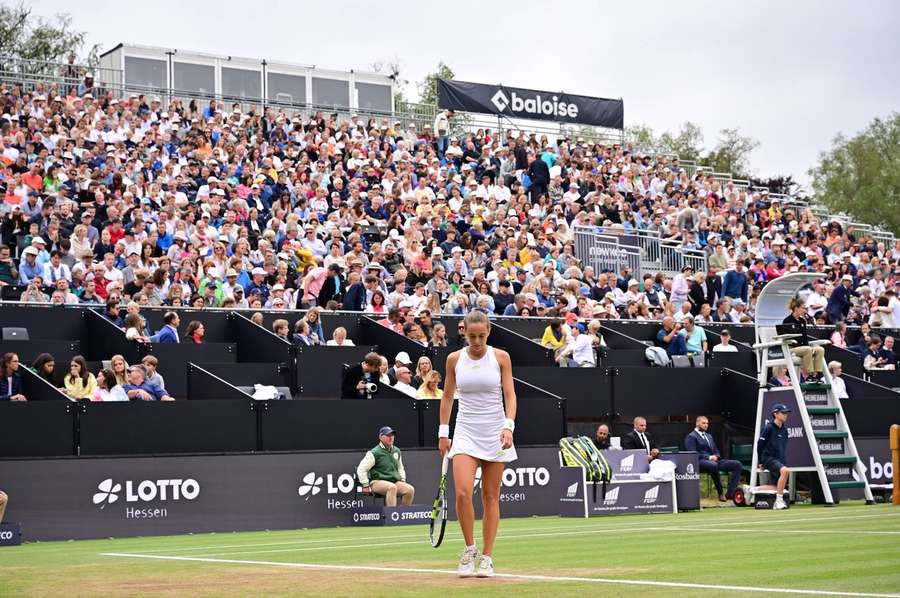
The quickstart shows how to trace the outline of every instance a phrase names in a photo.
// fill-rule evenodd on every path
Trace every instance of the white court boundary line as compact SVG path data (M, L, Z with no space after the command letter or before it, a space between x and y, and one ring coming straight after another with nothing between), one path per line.
M336 540L332 545L309 546L282 548L255 549L205 553L190 555L197 557L215 557L254 554L267 554L293 552L303 552L367 548L380 548L394 546L424 544L421 538L409 541L398 537L398 541L358 544L340 544L341 540ZM705 534L709 532L728 533L745 533L770 534L774 532L800 534L809 533L813 534L820 533L845 535L900 535L900 531L856 531L839 529L835 530L788 530L767 528L763 529L711 529L665 526L667 527L650 527L640 528L644 531L669 532L676 532L683 535L690 534ZM498 540L527 538L571 536L597 533L597 530L583 530L575 529L569 531L541 532L499 535ZM633 531L635 527L608 528L602 531ZM355 537L344 541L359 541Z
M502 573L494 573L496 578L530 581L569 582L577 582L622 585L717 590L737 592L773 593L876 598L899 598L900 594L871 593L797 589L789 588L772 588L749 586L735 586L681 582L670 582L647 580L634 580L564 576L555 576ZM353 571L433 574L449 576L457 576L457 571L423 568L334 565L264 561L157 555L117 553L101 553L101 556L225 564L259 565L333 571Z
M421 533L404 533L388 536L384 534L377 536L296 540L260 543L185 547L180 547L168 549L144 550L145 553L164 552L177 552L226 549L231 548L252 548L272 546L286 546L316 544L334 544L344 541L383 540L387 537L398 540L417 538L421 537ZM517 528L509 532L538 532L563 531L574 534L602 532L629 531L634 530L633 526L611 526L614 522L608 521L578 524L583 519L573 520L572 525L562 526L546 526ZM780 525L798 522L817 521L839 521L851 519L862 519L888 517L898 517L894 512L880 512L882 513L813 517L799 517L790 519L780 518L776 520ZM750 525L759 524L764 521L764 515L753 519L733 520L699 523L695 530L717 531L712 526L731 525ZM448 532L446 538L456 538L462 535L456 531ZM504 535L502 530L498 538L513 537L512 535ZM335 529L350 530L357 528L331 528ZM658 529L673 529L667 526Z

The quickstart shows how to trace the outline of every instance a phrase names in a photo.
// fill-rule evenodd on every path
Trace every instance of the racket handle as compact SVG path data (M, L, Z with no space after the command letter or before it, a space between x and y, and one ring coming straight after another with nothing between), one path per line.
M441 472L442 476L447 474L448 468L449 460L448 456L444 455L442 459Z

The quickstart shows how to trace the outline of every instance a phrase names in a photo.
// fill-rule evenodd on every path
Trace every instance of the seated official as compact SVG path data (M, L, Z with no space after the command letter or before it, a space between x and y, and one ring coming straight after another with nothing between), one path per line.
M809 339L806 327L811 323L806 313L807 309L804 301L798 298L793 298L790 303L791 313L783 320L783 324L791 324L795 326L800 337L796 339L796 344L791 347L791 353L802 359L801 369L805 382L819 382L823 380L825 365L824 357L825 349L821 346L809 346Z
M757 442L758 469L767 470L772 478L776 481L774 485L760 486L761 489L774 489L776 493L776 499L774 509L783 509L787 508L786 504L783 499L786 483L790 475L790 470L785 464L788 439L788 432L785 425L791 411L786 405L778 403L773 406L770 420L766 424Z
M719 344L713 346L712 351L715 352L738 352L738 349L735 345L731 344L731 337L729 329L724 329L719 332L719 335L721 340Z
M347 338L347 330L343 327L338 327L333 330L332 339L327 341L326 346L355 346L353 341Z
M709 474L717 491L720 503L731 499L739 483L742 469L742 464L738 461L722 459L713 437L708 431L710 421L704 416L697 416L695 429L686 436L684 443L686 451L698 452L700 471ZM728 472L730 476L727 491L723 492L720 476L720 472Z
M5 353L0 364L0 401L25 401L26 397L23 394L23 383L21 375L18 371L19 365L19 356L15 353Z
M600 424L596 431L594 441L595 446L600 450L607 450L611 449L610 433L609 428L606 424Z
M166 390L155 385L147 381L145 369L141 366L136 365L129 368L128 375L128 379L129 383L121 386L130 400L157 401L170 401L174 399L167 394Z
M397 496L401 497L402 504L407 506L413 503L415 492L414 487L406 482L406 473L403 465L400 449L394 446L395 432L391 427L385 426L379 429L379 443L367 452L357 467L357 476L364 494L376 494L385 496L385 506L393 507L397 505Z
M368 383L379 383L379 377L381 362L381 358L376 352L370 352L365 355L364 359L361 363L350 366L344 374L342 385L341 398L348 399L361 399L372 398L372 393L368 393L366 387Z
M648 462L657 458L660 452L657 444L649 433L646 432L647 422L645 418L639 416L633 419L634 430L623 437L621 441L622 448L626 450L633 449L644 450L647 454Z

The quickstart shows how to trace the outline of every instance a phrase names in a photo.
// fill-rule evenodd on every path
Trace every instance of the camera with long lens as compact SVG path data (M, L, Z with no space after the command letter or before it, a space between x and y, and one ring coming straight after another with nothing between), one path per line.
M365 387L366 393L370 394L374 394L376 393L378 389L378 385L376 383L372 382L368 382Z

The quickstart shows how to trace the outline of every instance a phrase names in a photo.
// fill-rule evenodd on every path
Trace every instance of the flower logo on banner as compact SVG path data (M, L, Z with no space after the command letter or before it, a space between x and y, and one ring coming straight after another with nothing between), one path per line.
M322 492L320 487L323 483L323 477L317 476L315 472L310 472L302 478L302 483L299 489L299 496L305 496L307 501L312 496Z
M122 489L121 484L114 483L113 480L108 478L98 484L98 492L93 495L93 504L100 505L101 511L108 504L112 504L118 500L118 494Z

